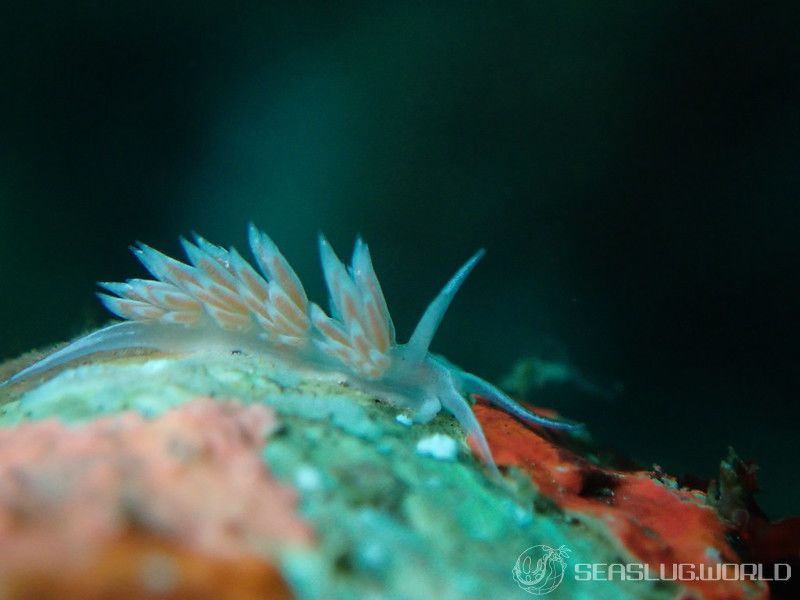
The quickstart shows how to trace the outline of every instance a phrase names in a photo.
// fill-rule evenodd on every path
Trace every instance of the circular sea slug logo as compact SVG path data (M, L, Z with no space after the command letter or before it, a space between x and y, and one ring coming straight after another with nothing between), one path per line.
M543 595L552 591L561 584L565 574L566 566L565 560L570 550L562 545L558 549L545 545L537 545L528 548L520 554L512 570L512 576L519 586L525 591L534 595Z

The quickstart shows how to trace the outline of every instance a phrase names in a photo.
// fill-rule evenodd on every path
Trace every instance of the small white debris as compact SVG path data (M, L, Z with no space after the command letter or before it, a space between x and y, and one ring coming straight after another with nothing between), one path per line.
M308 465L302 465L295 471L295 484L300 490L307 491L313 491L319 489L322 484L322 480L318 470Z
M456 441L448 435L442 434L435 434L428 437L423 438L418 441L416 447L416 452L421 455L429 456L438 460L451 461L455 459L457 452L457 448Z
M526 526L532 523L533 519L530 510L523 507L516 503L509 500L507 501L507 505L510 510L512 516L517 524L521 526Z
M408 415L404 414L400 414L396 415L395 420L402 425L406 426L408 427L412 425L412 421L410 417Z
M165 359L153 359L147 361L141 365L142 372L146 375L150 375L162 372L168 367L172 361Z

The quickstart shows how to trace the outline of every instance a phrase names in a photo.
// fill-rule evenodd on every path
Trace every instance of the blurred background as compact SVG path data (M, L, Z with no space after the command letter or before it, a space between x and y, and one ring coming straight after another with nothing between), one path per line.
M755 6L708 2L613 2L264 3L26 3L0 9L0 82L0 358L66 339L109 319L93 296L95 280L120 280L145 274L126 248L137 239L179 256L178 235L198 231L214 242L246 249L246 225L251 220L270 234L300 274L314 300L325 297L316 251L316 233L323 229L341 255L348 256L357 233L367 238L402 340L426 304L462 261L481 246L489 252L452 306L433 348L468 369L498 381L523 357L534 357L533 375L554 364L570 376L535 379L530 399L587 423L600 442L670 472L714 477L729 445L761 466L762 504L773 518L798 512L798 345L800 188L800 9L796 3Z

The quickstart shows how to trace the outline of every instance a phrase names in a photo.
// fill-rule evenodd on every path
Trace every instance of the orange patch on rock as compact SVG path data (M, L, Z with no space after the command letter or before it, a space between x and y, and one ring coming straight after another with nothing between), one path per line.
M135 565L142 565L148 556L166 556L162 564L171 565L175 596L165 593L156 597L182 597L184 590L208 589L207 597L242 598L285 598L288 592L271 563L279 547L312 542L312 531L295 514L295 492L279 484L267 470L259 454L276 421L270 408L199 398L150 421L132 412L71 427L55 421L33 422L0 431L0 578L4 590L16 591L16 597L50 597L37 592L53 583L82 590L78 597L127 597L101 593L120 582L128 589L142 590ZM239 586L243 594L235 595L227 588Z
M131 600L291 600L293 596L276 568L269 563L254 557L225 560L195 552L152 534L129 532L112 541L97 544L95 558L79 568L55 568L52 564L28 565L6 573L3 585L3 598L34 598L38 600L61 600L65 598Z
M660 564L666 565L666 576L672 576L672 566L686 563L711 567L720 562L740 563L739 558L726 540L727 526L713 509L705 503L704 491L679 489L674 480L663 475L644 471L626 472L602 468L569 450L556 445L504 412L479 402L473 409L483 428L497 464L503 466L517 466L530 476L541 493L555 501L563 509L600 519L632 556L651 566L651 576L658 577ZM768 598L767 586L759 582L723 581L681 581L682 585L707 599L730 600Z

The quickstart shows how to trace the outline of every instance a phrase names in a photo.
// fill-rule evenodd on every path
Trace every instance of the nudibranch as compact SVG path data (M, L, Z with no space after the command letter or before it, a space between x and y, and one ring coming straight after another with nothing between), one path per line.
M498 473L485 437L464 395L476 394L519 419L555 429L574 430L582 425L549 419L530 412L489 382L462 370L429 351L430 343L456 292L484 253L481 249L460 268L428 306L406 344L397 344L393 323L366 244L358 237L349 267L344 266L323 235L319 240L320 259L330 297L330 314L309 300L298 276L270 238L250 224L249 243L260 273L234 249L226 250L195 235L194 243L180 239L190 264L182 263L140 242L131 250L155 279L131 279L123 283L98 283L106 293L97 293L105 307L123 320L87 335L12 376L7 384L96 352L130 348L150 348L174 353L213 348L269 354L312 371L338 374L345 382L411 414L412 421L425 424L444 407L474 440L482 458L494 475Z

